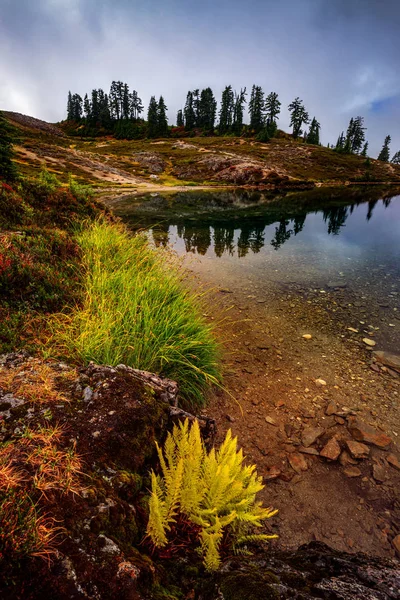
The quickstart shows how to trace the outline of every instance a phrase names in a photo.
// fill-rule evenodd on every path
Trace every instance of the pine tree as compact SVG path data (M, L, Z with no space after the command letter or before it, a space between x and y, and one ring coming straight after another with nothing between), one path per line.
M180 108L177 113L177 127L182 127L184 124L183 116L183 112Z
M193 106L193 94L190 90L187 94L186 101L184 109L184 113L185 129L190 131L195 127L196 117Z
M15 140L14 135L15 131L9 124L0 110L0 179L11 182L15 180L17 176L17 170L15 165L12 160L13 156L13 143Z
M241 135L243 126L244 105L246 102L246 88L240 90L240 94L235 93L234 113L233 116L232 131L237 135Z
M72 119L77 122L81 121L83 110L82 106L83 102L81 96L78 94L74 94L71 101L72 103Z
M389 135L388 134L385 138L383 146L378 156L378 160L384 162L389 162L390 156L390 152L389 147L391 140L391 136Z
M67 109L67 119L68 121L73 120L73 111L72 96L71 91L68 92Z
M359 116L355 118L351 118L349 124L347 131L346 138L343 149L344 153L359 153L365 141L365 127L363 127L363 117Z
M158 105L156 100L154 96L152 96L149 103L147 119L147 134L149 138L157 137L158 132L159 123L158 116Z
M168 120L166 115L167 109L164 101L163 96L160 96L158 104L157 113L157 132L158 136L162 137L166 137L168 134Z
M303 101L297 96L294 101L287 107L291 113L291 119L290 124L293 128L293 136L295 139L301 136L302 132L301 128L303 124L309 124L309 116L308 112L304 109Z
M122 94L122 107L121 105L122 113L122 118L126 120L130 119L131 105L131 97L129 92L129 88L127 84L124 84Z
M143 111L143 106L142 101L138 94L136 90L133 90L131 94L130 95L130 118L135 121L137 121L140 117L140 116Z
M279 118L281 103L278 99L278 95L276 92L272 92L265 98L265 115L268 121L271 123L275 121Z
M202 90L200 96L198 107L198 111L197 120L198 126L202 128L205 132L209 133L213 133L215 124L216 113L217 103L212 91L209 87Z
M368 145L368 141L366 141L363 147L363 149L361 153L361 156L366 157L367 157Z
M345 141L344 132L342 131L338 138L336 143L335 150L340 152L343 151L345 143Z
M256 133L260 132L263 127L264 123L264 94L262 88L259 86L252 85L252 89L249 104L250 124L250 128Z
M400 164L400 151L397 151L393 156L390 162L397 165Z
M319 136L321 127L319 122L317 121L315 117L312 120L310 128L308 133L306 137L306 141L308 144L319 145L320 145L320 138Z
M89 121L91 116L91 108L89 99L87 94L85 94L83 108L86 121Z
M231 84L224 89L222 94L221 105L219 116L219 120L218 129L220 134L230 133L233 119L234 107L234 95Z

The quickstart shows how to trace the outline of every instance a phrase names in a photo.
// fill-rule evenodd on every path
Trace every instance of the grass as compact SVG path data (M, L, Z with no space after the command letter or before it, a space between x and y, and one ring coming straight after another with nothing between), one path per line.
M77 307L68 315L59 315L54 321L54 341L58 347L62 346L64 354L82 361L92 361L113 365L124 363L136 368L158 373L179 382L182 397L188 404L204 404L204 393L210 385L220 381L221 375L218 357L218 345L209 326L201 314L199 297L185 289L182 283L183 274L179 272L173 257L165 251L152 250L144 234L131 236L122 225L111 224L98 220L84 229L77 237L82 253L82 262L85 272L83 284L85 296L82 306Z

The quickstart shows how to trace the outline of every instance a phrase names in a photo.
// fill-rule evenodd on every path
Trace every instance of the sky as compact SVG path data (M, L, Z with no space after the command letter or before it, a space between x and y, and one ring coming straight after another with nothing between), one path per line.
M400 0L175 0L0 0L0 109L19 112L55 123L66 117L66 101L68 90L81 95L100 87L108 91L112 80L122 80L138 92L146 108L151 95L164 95L170 124L175 124L177 110L183 107L187 91L210 86L219 101L224 86L231 84L235 90L245 87L249 93L253 84L261 85L265 92L277 91L283 105L278 126L289 131L288 105L297 95L302 99L311 117L315 116L321 124L321 137L324 144L335 143L340 132L346 130L350 117L359 115L364 116L370 156L377 157L386 135L391 134L391 155L400 149Z

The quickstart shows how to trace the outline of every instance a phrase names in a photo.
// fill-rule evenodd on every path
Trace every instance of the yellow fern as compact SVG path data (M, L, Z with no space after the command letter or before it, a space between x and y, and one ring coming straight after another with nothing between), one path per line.
M173 428L173 432L168 435L163 450L156 444L162 473L162 477L151 474L152 487L149 505L150 512L147 533L156 546L163 546L167 544L167 533L179 512L194 524L201 528L199 535L205 565L208 570L216 570L220 563L219 548L225 529L229 527L236 540L237 545L250 541L265 541L277 536L257 535L249 532L248 527L261 527L262 521L275 515L277 511L263 507L261 503L256 501L256 495L264 486L261 478L257 474L255 465L243 465L244 456L242 450L237 450L237 438L233 438L229 429L219 450L206 451L197 420L190 427L188 419Z

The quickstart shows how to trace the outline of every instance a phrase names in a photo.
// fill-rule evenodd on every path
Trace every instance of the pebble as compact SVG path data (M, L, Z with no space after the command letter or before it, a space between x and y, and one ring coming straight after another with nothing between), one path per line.
M308 469L308 465L305 459L301 454L296 453L293 453L289 454L288 459L289 463L293 470L299 473Z
M364 459L368 457L370 453L369 447L359 442L351 440L347 440L346 445L348 449L351 456L355 459Z
M332 437L327 443L321 451L320 454L323 457L333 461L337 460L341 452L341 450L340 446L335 437Z
M308 340L312 339L312 335L310 334L306 334L302 335L302 338L306 340Z
M326 381L322 379L316 379L315 382L316 385L320 387L325 386L327 385Z
M350 478L357 477L361 476L361 472L359 468L352 466L354 467L348 467L345 469L344 470L344 474L348 477Z
M266 416L265 419L266 422L271 425L276 426L277 426L277 422L272 417L268 416Z
M354 333L358 333L359 331L360 330L350 327L346 328L349 329L347 330Z
M362 341L368 346L372 347L376 345L376 343L375 341L368 338L363 338L363 340Z

